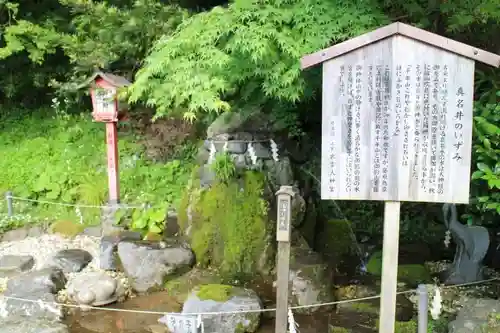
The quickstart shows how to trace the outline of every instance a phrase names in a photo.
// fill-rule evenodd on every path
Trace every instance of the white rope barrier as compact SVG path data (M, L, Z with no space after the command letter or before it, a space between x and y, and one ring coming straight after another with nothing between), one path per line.
M154 208L146 204L138 205L119 204L103 205L96 205L76 204L61 202L43 200L39 200L20 197L9 195L7 195L6 198L18 201L30 202L35 203L52 205L69 207L82 208L97 208L102 209L106 208L115 207L121 209L138 209L142 208L145 209L149 209Z
M109 307L101 307L82 305L54 302L49 302L9 296L0 295L0 299L15 300L23 302L49 305L70 308L87 309L105 311L157 315L165 315L165 312L145 310L122 309ZM276 311L276 308L266 308L264 309L236 310L232 311L212 312L179 313L176 315L191 316L202 316L225 315L247 313L259 313ZM375 295L361 298L357 298L330 302L312 304L308 305L294 306L288 308L292 310L329 306L338 304L342 304L372 300L380 298L380 295ZM441 289L447 289L482 284L489 282L500 280L499 278L493 278L475 282L460 284L445 286ZM397 293L397 295L412 293L416 293L417 289L405 290Z

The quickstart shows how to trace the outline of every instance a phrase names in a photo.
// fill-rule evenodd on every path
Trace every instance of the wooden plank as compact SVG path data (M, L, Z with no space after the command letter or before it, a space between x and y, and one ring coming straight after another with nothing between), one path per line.
M277 257L277 292L276 320L275 333L287 333L288 315L289 279L290 255L290 242L278 242Z
M380 309L379 333L394 333L396 307L398 259L399 247L400 211L400 202L385 202L384 220L383 241L382 275Z
M436 48L455 53L455 54L490 65L494 67L500 67L500 56L484 50L453 40L447 38L400 22L396 22L380 28L335 45L302 57L301 62L301 68L305 69L346 54L353 51L392 36L400 35L420 41Z
M322 199L468 203L469 195L472 134L472 113L474 61L402 36L396 36L385 39L324 63L323 70L322 182Z
M278 243L277 266L276 318L275 333L288 333L288 309L290 258L290 244L291 222L291 202L294 192L292 186L281 186L279 191L276 193L277 199L277 239Z

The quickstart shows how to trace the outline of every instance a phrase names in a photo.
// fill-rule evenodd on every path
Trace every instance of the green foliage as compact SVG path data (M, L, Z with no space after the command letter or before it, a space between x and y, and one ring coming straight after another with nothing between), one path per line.
M335 42L341 41L387 22L375 4L369 1L279 0L257 1L236 0L225 7L216 7L209 11L196 14L182 23L172 37L159 40L139 71L130 92L130 102L141 100L157 108L157 115L161 116L179 108L186 108L185 117L191 120L196 119L201 112L216 112L229 110L234 103L275 104L281 101L295 103L307 96L311 96L315 87L308 87L301 70L299 61L302 56Z
M215 160L211 166L211 167L215 174L218 180L224 183L229 183L231 179L233 179L236 175L236 166L230 154L226 153L216 155Z
M191 225L190 234L192 247L198 262L202 267L211 266L219 268L226 278L237 278L242 276L255 274L257 262L265 247L265 238L267 227L267 206L262 197L264 182L263 176L257 172L247 171L243 175L241 180L235 180L229 183L217 182L208 189L200 193L195 184L185 192L185 198L179 208L179 220L181 228L185 229ZM193 220L190 222L186 213L191 203Z
M167 210L169 206L173 207L177 206L191 174L192 162L188 159L183 162L179 160L174 160L164 164L155 164L145 161L137 161L134 171L123 175L124 182L128 184L139 191L135 193L130 192L124 196L130 201L122 200L125 202L135 202L148 203L151 207L138 208L126 210L120 210L115 214L116 223L129 225L132 229L146 233L161 233L164 229ZM147 189L147 191L140 191L143 189Z
M500 105L500 79L492 79L491 74L479 72L477 85L479 93L481 88L485 90L475 104L473 154L475 163L472 176L473 190L473 194L476 198L476 202L479 212L483 213L491 211L500 216ZM487 86L483 87L486 82Z
M133 75L156 39L170 34L187 15L187 11L174 4L166 4L157 0L148 0L103 2L88 0L54 0L51 6L47 6L46 12L39 16L33 15L40 7L36 2L23 5L20 11L18 1L0 2L0 14L3 8L9 14L5 22L0 15L0 26L4 26L2 38L5 45L0 44L0 60L7 59L14 65L25 62L24 57L28 57L34 64L48 66L53 69L59 66L56 72L37 70L38 77L28 76L39 87L45 87L48 83L62 93L72 92L96 68L112 69L128 76ZM14 81L1 80L10 84L2 89L7 96L13 97L21 92L11 85ZM26 78L16 77L24 82ZM50 7L57 8L52 11ZM63 64L62 69L58 64Z
M38 200L53 201L86 205L103 205L107 199L107 172L105 162L104 126L91 120L90 115L69 116L54 116L52 111L42 109L36 114L28 115L22 110L13 110L11 114L0 118L0 188L0 192L12 191L15 196ZM167 206L177 204L191 172L191 164L190 160L153 164L142 157L142 147L135 143L135 136L119 133L119 139L121 196L122 202L139 205L145 203L160 209L141 210L120 210L119 214L131 213L135 218L133 225L138 229L160 233ZM79 221L79 213L73 208L41 204L25 204L14 200L14 209L16 213L25 214L30 222L34 220L64 220ZM97 222L100 216L100 209L81 207L84 223L91 224ZM2 212L6 212L6 207L1 203ZM7 224L17 222L11 219Z

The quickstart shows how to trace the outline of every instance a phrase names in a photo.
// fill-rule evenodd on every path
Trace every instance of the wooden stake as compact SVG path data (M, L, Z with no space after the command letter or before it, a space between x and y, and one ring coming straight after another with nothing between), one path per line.
M384 217L383 242L382 280L381 289L380 312L379 333L394 333L395 325L396 302L397 282L398 265L399 243L400 215L400 202L389 201L385 202Z
M276 314L275 333L287 333L288 315L289 274L290 258L290 243L291 221L291 200L294 195L293 187L289 186L281 186L279 191L276 193L277 197L277 239L278 243L277 264L277 271Z

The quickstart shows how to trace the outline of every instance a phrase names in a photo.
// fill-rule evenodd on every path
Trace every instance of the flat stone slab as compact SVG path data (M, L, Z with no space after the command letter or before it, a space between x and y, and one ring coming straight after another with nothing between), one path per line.
M34 267L35 261L32 256L8 255L0 257L0 277L9 277L20 274L20 273L28 271Z

